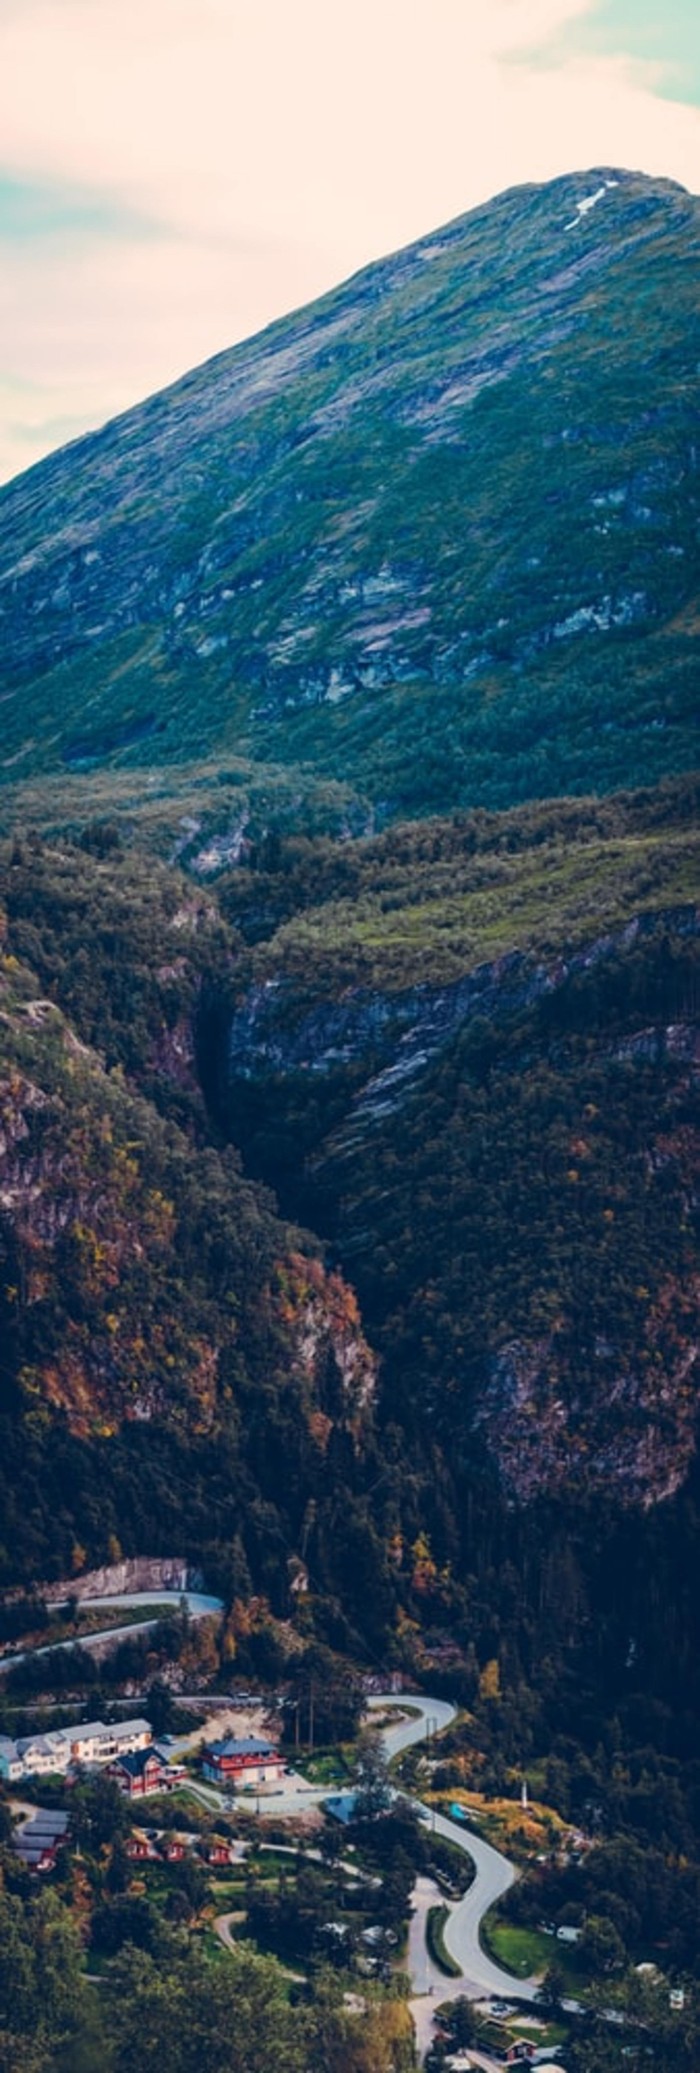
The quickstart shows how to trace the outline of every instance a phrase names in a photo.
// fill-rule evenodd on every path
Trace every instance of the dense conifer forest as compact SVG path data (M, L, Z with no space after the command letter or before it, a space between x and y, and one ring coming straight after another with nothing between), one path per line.
M643 1848L695 1853L699 1800L695 1768L698 1497L692 1372L695 1338L693 1023L697 1002L697 947L688 897L695 793L681 782L658 793L402 827L376 841L271 840L207 893L95 825L76 844L10 843L2 854L5 1188L2 1217L4 1582L25 1584L124 1552L184 1550L231 1602L261 1592L273 1620L303 1617L304 1636L365 1664L408 1665L479 1710L473 1748L496 1780L503 1765L545 1765L553 1802L581 1823L595 1807L603 1851L621 1830ZM380 1038L319 1073L252 1051L245 1075L227 1064L226 1030L250 991L284 957L287 1026L351 985L401 998L423 970L435 988L453 975L455 911L468 929L473 875L498 864L515 915L523 892L525 973L557 961L556 985L509 987L451 1030L397 1100L362 1124L361 1095L382 1061ZM548 895L563 830L578 923ZM363 935L390 917L400 963L388 975ZM289 1582L302 1555L312 1587L296 1608ZM498 1663L498 1696L478 1702L486 1665ZM252 1671L265 1652L257 1637L238 1644ZM606 956L573 956L596 941L605 917ZM314 1316L312 1366L298 1345ZM532 919L533 884L550 925ZM453 905L443 928L446 871Z

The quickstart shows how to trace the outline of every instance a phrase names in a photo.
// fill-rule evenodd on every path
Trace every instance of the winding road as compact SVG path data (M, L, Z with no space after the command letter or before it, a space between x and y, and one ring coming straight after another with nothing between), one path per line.
M426 1947L425 1928L429 1907L444 1903L444 1897L430 1879L419 1879L413 1894L414 1910L409 1933L409 1969L415 1993L411 2004L421 2056L426 2050L432 2035L432 2006L465 1994L469 1999L487 1995L533 2003L537 1993L537 1980L517 1981L486 1955L480 1942L480 1926L485 1914L516 1880L515 1868L503 1855L471 1831L419 1802L413 1801L421 1819L434 1832L445 1837L470 1858L475 1868L475 1876L463 1900L449 1905L449 1912L443 1933L444 1946L460 1968L460 1978L448 1978L435 1964ZM369 1702L371 1709L410 1707L411 1715L383 1731L385 1747L390 1758L428 1739L452 1722L456 1709L449 1704L418 1693L378 1695Z
M150 1591L91 1597L81 1600L84 1610L98 1608L123 1610L141 1605L156 1608L149 1619L74 1635L67 1640L44 1644L37 1648L0 1656L0 1677L30 1659L77 1647L88 1650L113 1642L115 1648L123 1640L142 1634L179 1611L182 1601L186 1601L190 1618L197 1619L221 1613L224 1608L220 1598L193 1591L169 1592L161 1587Z
M419 1817L432 1831L449 1839L474 1865L474 1879L464 1898L449 1904L443 1935L445 1947L460 1969L460 1977L449 1978L436 1966L427 1949L425 1932L428 1908L445 1900L431 1880L419 1877L414 1891L407 1960L415 1994L411 2004L421 2057L431 2040L433 2009L438 2002L464 1995L474 1999L487 1994L532 2003L538 1990L536 1980L517 1981L486 1955L480 1942L480 1927L485 1914L513 1883L517 1873L511 1863L491 1845L436 1810L414 1800ZM382 1736L388 1759L431 1739L451 1724L457 1709L449 1702L419 1693L388 1693L371 1696L368 1709L386 1714L392 1709L402 1714L395 1725L382 1725ZM81 1638L79 1645L90 1648L145 1632L162 1619L170 1597L175 1611L185 1601L192 1620L220 1613L224 1609L219 1597L191 1591L169 1593L165 1589L91 1598L83 1603L121 1611L129 1607L156 1607L151 1617L127 1627L106 1627ZM49 1646L0 1659L0 1675L33 1655L51 1653ZM307 1803L327 1797L327 1788L309 1789ZM279 1815L289 1811L278 1795L274 1811ZM59 1648L75 1647L75 1639L55 1644ZM299 1798L295 1795L294 1812L299 1810Z

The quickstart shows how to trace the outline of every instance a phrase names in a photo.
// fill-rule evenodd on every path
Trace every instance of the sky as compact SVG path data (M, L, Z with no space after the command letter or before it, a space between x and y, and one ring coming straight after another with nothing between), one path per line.
M519 181L544 180L575 168L624 166L670 177L700 192L700 31L695 0L293 0L0 0L0 482L357 270Z

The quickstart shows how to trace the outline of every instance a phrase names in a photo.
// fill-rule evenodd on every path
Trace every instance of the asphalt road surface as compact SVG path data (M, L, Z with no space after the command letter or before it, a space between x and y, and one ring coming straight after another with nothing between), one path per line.
M80 1601L85 1610L97 1607L121 1610L139 1605L157 1607L151 1618L124 1626L107 1626L103 1629L75 1636L68 1640L49 1643L36 1649L6 1655L0 1659L0 1676L33 1657L40 1657L60 1649L80 1647L88 1650L111 1640L115 1647L123 1640L147 1631L166 1617L176 1615L184 1598L192 1619L218 1614L223 1610L222 1601L216 1597L194 1592L168 1592L160 1588L147 1592L88 1598Z
M431 2041L434 2006L464 1994L472 2000L491 1995L520 2002L534 2002L537 1991L537 1980L517 1981L487 1956L480 1942L480 1925L486 1912L511 1886L517 1873L508 1859L470 1830L414 1800L423 1822L438 1834L446 1837L474 1862L475 1876L467 1893L461 1901L448 1904L430 1879L419 1879L412 1895L414 1912L410 1926L408 1964L415 1995L411 2003L421 2057ZM378 1695L369 1702L372 1709L410 1708L408 1717L382 1732L389 1757L432 1737L454 1719L455 1707L422 1694ZM449 1913L443 1931L444 1946L460 1968L460 1977L452 1979L441 1972L428 1953L424 1931L430 1906L446 1903Z

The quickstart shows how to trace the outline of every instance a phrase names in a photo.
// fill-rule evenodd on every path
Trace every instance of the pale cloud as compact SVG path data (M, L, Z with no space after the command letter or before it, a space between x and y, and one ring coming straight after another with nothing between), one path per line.
M595 24L594 0L372 0L354 0L351 8L316 0L124 0L0 0L0 133L5 167L13 181L92 198L97 220L50 251L14 249L1 274L0 311L7 373L23 369L35 384L35 446L25 404L9 401L0 471L10 472L47 447L45 423L94 424L379 255L518 182L596 164L636 166L700 187L700 113L663 97L663 52L655 65L618 53L566 53L566 34ZM112 222L109 237L98 229L100 208ZM23 454L18 460L16 430L21 422Z
M55 240L64 245L72 240L146 238L157 233L158 225L142 213L103 193L97 193L89 186L82 188L48 178L33 180L6 174L0 167L0 245L30 246L34 242L45 244Z

